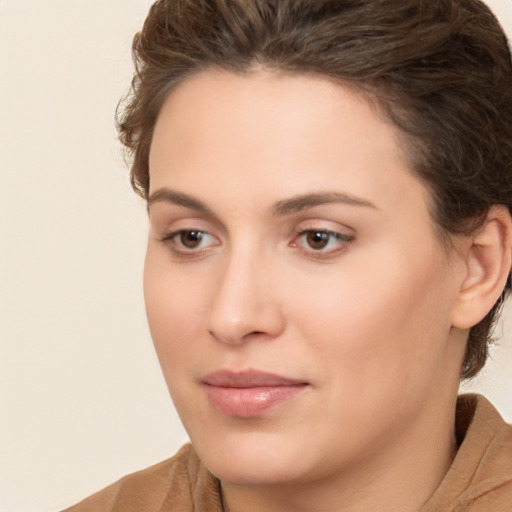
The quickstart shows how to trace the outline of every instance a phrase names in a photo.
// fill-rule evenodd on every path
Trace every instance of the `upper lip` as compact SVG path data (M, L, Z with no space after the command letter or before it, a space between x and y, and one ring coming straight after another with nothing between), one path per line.
M261 387L284 386L304 385L309 384L303 380L295 379L256 370L239 371L225 370L219 370L209 374L203 378L202 382L208 385L220 387L242 388Z

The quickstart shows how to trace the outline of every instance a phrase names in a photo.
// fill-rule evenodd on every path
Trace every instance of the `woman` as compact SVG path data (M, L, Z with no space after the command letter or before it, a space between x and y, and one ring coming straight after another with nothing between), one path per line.
M401 1L366 0L159 0L153 5L143 29L134 40L136 71L131 93L119 115L120 138L133 157L132 184L147 201L150 223L144 283L149 325L169 390L191 441L174 458L126 478L68 510L73 511L370 511L506 511L512 502L512 430L482 396L456 397L460 380L474 376L485 364L492 324L510 285L512 234L512 64L505 36L490 11L479 0Z

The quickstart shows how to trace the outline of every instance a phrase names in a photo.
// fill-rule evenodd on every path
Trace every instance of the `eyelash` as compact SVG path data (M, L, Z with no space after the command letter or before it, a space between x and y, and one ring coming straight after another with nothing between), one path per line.
M334 256L345 249L347 244L351 244L354 240L354 236L341 233L332 230L308 228L295 230L295 236L289 246L295 249L299 249L305 252L311 257L320 259ZM186 258L200 258L209 247L219 244L212 244L208 245L204 248L200 247L194 248L187 248L182 242L175 242L176 238L194 234L199 235L200 243L205 235L215 239L215 237L202 229L181 229L168 233L158 240L169 245L171 250L177 257ZM327 247L332 241L336 241L336 247L327 250L323 247L314 249L305 238L311 235L319 235L324 238L320 242L324 241L327 236ZM304 244L310 247L300 247L296 240L304 239Z

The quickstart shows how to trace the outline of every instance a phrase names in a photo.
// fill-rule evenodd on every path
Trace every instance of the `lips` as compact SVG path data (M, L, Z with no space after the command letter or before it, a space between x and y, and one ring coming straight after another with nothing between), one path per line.
M220 370L206 376L202 381L206 388L208 397L212 405L224 414L243 418L258 417L275 407L297 397L309 387L309 383L300 380L287 378L279 375L257 371L234 372L227 370Z

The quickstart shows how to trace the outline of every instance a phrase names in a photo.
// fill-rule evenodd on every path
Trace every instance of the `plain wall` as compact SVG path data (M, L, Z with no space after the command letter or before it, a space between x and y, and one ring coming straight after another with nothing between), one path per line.
M127 89L131 75L130 47L132 35L140 27L151 2L147 0L0 0L0 171L2 192L0 207L0 512L54 511L69 505L125 474L167 458L187 439L167 394L146 325L141 281L146 231L145 205L132 193L115 135L113 116L118 99ZM512 420L512 333L506 329L503 344L493 352L494 361L472 385L489 396L507 419ZM508 30L512 34L512 0L489 1Z

